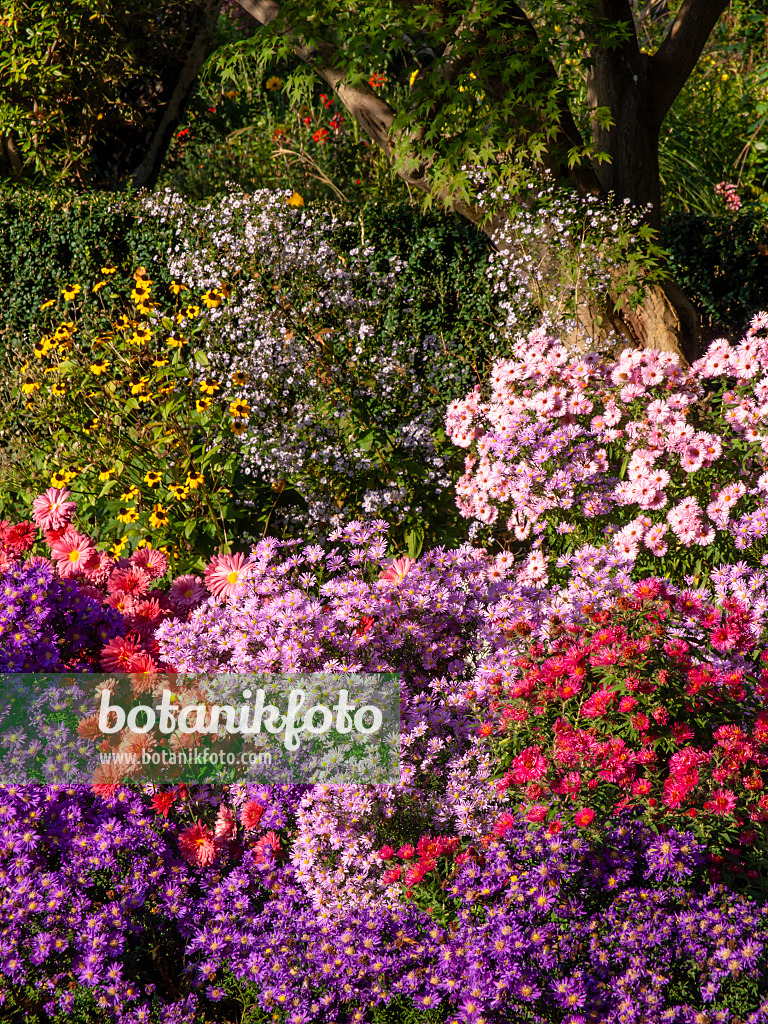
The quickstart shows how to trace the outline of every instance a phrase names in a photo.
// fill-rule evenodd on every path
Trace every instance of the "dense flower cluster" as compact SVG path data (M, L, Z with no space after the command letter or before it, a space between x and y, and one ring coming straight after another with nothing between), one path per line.
M700 835L738 838L747 851L768 822L768 800L763 793L768 777L768 716L763 708L768 687L764 656L754 665L757 644L750 628L750 612L732 601L721 610L689 592L671 595L661 580L640 582L614 608L592 613L589 624L559 626L548 643L537 639L515 663L515 674L492 676L494 694L487 723L479 730L498 752L498 763L507 769L497 787L523 799L522 809L530 821L550 820L558 828L563 813L581 827L629 806L654 821L694 819ZM736 864L744 862L746 850L730 849ZM531 631L523 621L516 628L522 637Z
M482 843L466 845L429 907L367 908L350 901L341 920L309 904L280 850L302 796L302 789L254 790L235 786L226 794L180 787L148 796L120 788L103 798L59 785L31 790L12 786L0 789L2 895L0 905L2 1003L12 1015L24 989L46 1015L73 1011L72 979L115 1024L187 1024L218 1011L226 1019L247 1001L272 1014L279 1008L293 1024L368 1018L373 1007L425 1010L438 1007L463 1024L503 1021L523 1014L542 1024L579 1024L593 1017L606 1023L693 1021L698 1013L723 1022L738 1016L748 1024L768 1021L766 984L767 913L721 887L702 886L703 849L686 832L653 833L617 822L597 843L570 829L553 836L519 820L506 822ZM456 843L439 836L419 845L424 856ZM410 860L415 852L403 847L399 855Z
M0 670L13 673L70 669L78 671L87 671L98 665L99 654L104 646L121 634L124 620L119 611L105 606L73 581L60 579L42 559L37 563L14 563L0 571Z
M219 201L194 209L169 191L144 198L146 212L173 225L176 242L167 255L171 272L191 287L210 287L223 276L241 281L230 303L209 313L209 357L213 371L224 384L223 399L240 398L248 406L240 439L244 472L263 476L276 485L289 478L309 505L306 514L282 512L294 521L307 520L315 532L326 533L327 523L339 523L339 496L350 489L350 480L362 481L359 510L369 515L387 514L395 522L411 509L411 489L403 479L380 480L381 454L368 436L372 417L387 431L390 463L393 447L424 468L429 486L438 494L451 488L445 457L437 451L431 429L440 419L416 368L435 359L439 343L435 335L416 338L382 332L385 299L395 286L400 263L394 256L380 272L372 245L343 250L338 237L354 225L317 210L295 209L286 204L284 193L261 190L249 196L231 192ZM231 383L235 375L241 382L236 392Z
M569 552L586 543L608 549L636 571L653 572L667 564L705 575L719 563L745 562L754 568L764 566L768 528L768 475L762 473L767 441L762 426L768 411L768 314L758 314L738 347L719 340L685 372L671 354L648 350L623 352L616 361L590 353L574 359L562 344L541 329L516 343L511 358L497 362L492 373L490 401L483 402L479 386L464 399L450 404L445 423L454 443L470 450L457 491L460 511L490 526L500 517L518 541L533 540L529 570L542 580L547 578L548 550Z

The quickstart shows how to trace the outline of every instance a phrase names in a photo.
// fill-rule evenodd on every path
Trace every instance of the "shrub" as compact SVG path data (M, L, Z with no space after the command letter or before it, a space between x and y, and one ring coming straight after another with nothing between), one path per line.
M224 285L196 295L174 282L161 300L143 267L134 274L130 300L111 285L112 267L105 267L103 277L88 288L87 302L80 304L81 285L73 281L62 289L63 298L48 300L49 328L17 353L6 381L1 510L16 510L31 502L31 492L68 485L79 500L81 521L90 521L100 544L118 556L149 541L168 555L174 572L202 567L214 550L228 550L245 520L254 527L276 502L270 486L240 472L238 435L243 432L251 408L242 396L245 376L223 382L215 379L202 346L210 313L226 302L229 291Z

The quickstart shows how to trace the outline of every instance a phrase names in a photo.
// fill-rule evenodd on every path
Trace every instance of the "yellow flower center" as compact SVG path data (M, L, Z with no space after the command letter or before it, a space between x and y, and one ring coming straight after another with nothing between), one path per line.
M236 583L239 577L239 574L237 570L232 570L227 577L228 584L232 584Z

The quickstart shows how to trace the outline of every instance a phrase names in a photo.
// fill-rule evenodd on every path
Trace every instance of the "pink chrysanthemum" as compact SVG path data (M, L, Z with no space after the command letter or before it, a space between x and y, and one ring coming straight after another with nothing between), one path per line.
M150 579L147 573L142 567L131 566L127 568L116 568L110 575L107 586L110 596L126 595L135 599L143 596L148 592Z
M238 592L240 584L250 568L249 558L243 553L225 555L216 555L210 561L205 573L205 582L208 589L214 596L226 599L235 596Z
M215 839L221 842L227 842L233 839L236 833L236 821L234 813L228 806L220 805L215 826Z
M179 851L187 862L196 866L206 866L212 863L216 853L216 845L213 837L206 826L199 821L194 825L189 827L180 834L178 840Z
M396 559L394 559L390 566L379 577L379 582L398 582L403 579L413 564L413 560L406 556Z
M92 540L88 537L71 528L51 546L51 553L57 564L57 570L62 577L72 576L85 571L86 567L92 565L97 553Z
M174 579L168 594L169 599L176 611L181 612L188 610L201 602L206 596L206 588L198 577L191 574L184 574Z
M109 575L114 565L114 561L105 550L96 551L96 555L91 559L85 572L86 578L96 584L104 585L107 581Z
M241 822L245 831L253 831L258 825L264 811L264 807L256 801L252 800L247 802L243 807L241 811Z
M32 517L35 523L44 530L66 528L70 523L76 506L75 502L69 501L70 491L51 487L43 494L34 499Z
M131 671L128 667L132 659L143 651L140 645L130 638L122 637L115 637L106 644L102 650L100 658L102 667L106 672L124 672Z
M130 560L133 565L142 569L146 572L150 579L156 579L162 577L166 571L168 564L166 556L162 552L149 548L142 548L137 550L131 555Z

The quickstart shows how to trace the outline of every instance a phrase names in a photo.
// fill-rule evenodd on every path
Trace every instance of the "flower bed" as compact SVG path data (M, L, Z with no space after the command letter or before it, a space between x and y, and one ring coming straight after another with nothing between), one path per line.
M400 786L135 785L127 767L87 788L69 785L64 764L77 753L50 724L57 751L37 788L6 784L0 794L3 950L0 995L9 1019L156 1022L452 1020L470 1024L525 1020L560 1024L768 1020L768 938L766 862L768 755L766 604L751 597L765 584L759 538L742 547L723 510L706 513L715 477L722 493L734 481L737 452L753 460L735 511L752 522L761 502L760 439L724 438L707 474L683 465L697 439L682 410L702 434L721 406L696 389L704 367L717 357L738 377L721 383L738 398L747 351L716 348L687 375L657 359L658 382L614 383L616 369L648 376L654 355L608 364L584 358L580 377L553 343L537 335L484 405L479 391L448 413L455 439L476 446L459 498L472 514L514 498L528 522L508 517L519 544L531 543L521 566L508 550L435 548L417 559L388 559L384 522L354 522L336 531L325 546L264 538L249 553L215 555L203 573L170 578L164 555L145 547L118 561L77 525L71 495L54 488L35 499L32 523L1 524L3 671L129 672L137 694L153 693L160 672L396 672L401 682ZM623 444L625 468L643 450L642 473L667 473L646 512L672 515L671 535L641 557L639 541L630 558L610 531L599 544L589 531L624 515L635 519L642 481L613 469ZM696 545L713 590L680 577L675 561ZM673 513L689 491L698 499L700 529L677 522ZM56 714L67 715L83 694L65 686L54 700ZM612 427L592 422L598 398L621 414ZM582 510L572 533L558 529L566 502ZM722 533L725 553L745 552L743 563L723 564L711 532ZM655 388L665 388L667 407L654 429L642 409L662 409ZM757 363L768 357L757 320L750 350ZM96 729L76 740L93 751L110 740ZM28 556L40 529L52 557ZM615 398L610 388L643 390ZM556 394L558 373L571 390ZM763 416L752 397L748 416Z

